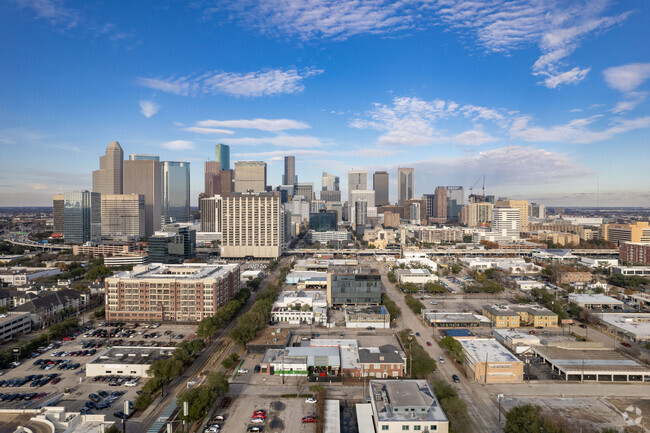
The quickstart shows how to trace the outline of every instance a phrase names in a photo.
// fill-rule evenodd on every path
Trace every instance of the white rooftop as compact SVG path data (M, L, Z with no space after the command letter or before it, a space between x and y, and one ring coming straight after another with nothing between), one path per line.
M620 329L630 334L634 335L636 339L643 340L650 340L650 313L606 313L601 316L603 321Z
M470 339L468 340L458 340L461 344L465 352L476 362L485 362L487 358L487 363L502 362L522 362L517 358L496 340L494 339Z
M608 304L623 305L624 303L612 297L607 296L600 294L569 294L569 300L576 303L581 304Z
M130 280L158 278L159 279L175 279L196 280L206 278L216 278L226 276L240 265L234 264L204 264L200 263L184 264L170 264L153 263L145 265L135 266L132 271L119 272L108 278L132 279Z

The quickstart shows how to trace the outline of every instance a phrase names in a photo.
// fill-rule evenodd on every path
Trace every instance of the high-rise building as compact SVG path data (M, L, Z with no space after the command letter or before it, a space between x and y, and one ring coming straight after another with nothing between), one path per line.
M214 233L217 232L221 232L221 223L220 219L221 213L221 196L213 196L211 197L201 198L199 202L200 215L201 219L201 231Z
M413 198L406 201L405 200L404 209L406 219L410 220L412 224L417 224L426 223L427 218L426 213L426 199L417 199Z
M101 194L87 191L77 191L64 194L64 237L66 243L75 244L80 244L91 241L95 242L101 240Z
M162 265L158 263L151 263L140 268L139 272L119 272L105 279L106 307L106 319L110 321L147 322L200 322L203 318L214 316L217 311L228 303L240 289L240 268L238 264L205 264L195 263L183 265Z
M414 168L398 168L398 205L403 206L406 200L413 198L414 190Z
M622 262L625 262L638 265L650 265L650 243L630 242L623 242L619 248L619 257Z
M434 201L433 206L433 218L438 222L447 221L447 190L444 186L440 186L435 189Z
M520 230L520 208L509 208L501 207L503 208L493 207L492 226L492 231L507 239L515 240L519 238Z
M266 191L267 179L267 166L265 162L259 161L239 161L235 163L234 176L234 192L245 193L251 192L260 193Z
M371 216L376 216L375 197L375 190L353 190L350 192L349 213L349 221L354 224L357 224L358 219L356 216L356 211L358 207L356 202L365 202L364 210L365 216L363 220L364 225L366 221L365 218L371 214L375 214Z
M389 204L389 176L388 172L384 171L378 171L373 174L373 189L375 192L375 202L376 206L387 205Z
M105 155L100 157L100 166L99 170L94 170L92 176L93 188L93 192L104 194L123 194L123 165L124 155L123 150L118 142L112 141L107 147Z
M340 191L340 181L339 177L328 173L323 171L322 176L322 191Z
M144 196L145 216L145 236L151 236L156 231L160 230L161 224L162 200L162 177L161 164L158 156L150 155L130 155L129 160L124 161L124 194L138 194Z
M367 170L349 170L348 173L348 197L350 202L350 197L351 191L360 190L367 190Z
M341 191L338 190L334 191L324 190L320 192L320 199L326 202L327 203L340 202L341 200Z
M474 227L485 226L492 222L492 214L493 204L488 202L481 202L479 203L471 203L465 206L466 221L460 221L468 226L466 227Z
M447 186L447 221L458 221L459 216L462 208L464 204L464 190L462 186Z
M366 225L368 216L368 202L365 200L358 200L353 202L353 210L351 220L356 227L362 227Z
M135 239L136 240L145 236L145 202L144 195L138 194L101 194L101 234L103 237L122 236Z
M164 161L161 168L162 174L162 218L165 224L177 222L189 222L190 194L190 162L178 162Z
M226 145L220 143L215 146L215 161L219 163L222 170L230 170L230 146Z
M629 224L603 224L599 229L599 234L600 238L620 245L624 242L645 243L650 243L650 223L647 221L639 221Z
M337 230L337 212L331 212L321 211L316 213L310 213L309 224L310 229L318 232L333 231Z
M215 195L222 195L233 191L232 190L233 170L222 170L220 164L215 161L207 161L205 164L205 193L207 197L212 197Z
M178 224L169 224L164 226L162 231L158 231L148 239L148 251L150 263L181 263L196 256L196 231L189 227Z
M314 194L314 183L296 183L294 190L294 196L300 196L304 197L306 201L312 201Z
M528 209L529 203L525 200L520 200L500 199L495 202L495 208L515 208L519 209L520 221L520 230L524 231L528 231L529 219Z
M295 166L295 156L284 156L284 172L282 180L282 185L292 185L296 183Z
M245 193L231 193L222 197L221 214L222 241L221 252L221 257L234 258L256 257L263 258L277 258L282 254L283 232L283 216L281 212L280 194L277 190L273 192Z
M65 204L64 194L53 194L53 233L64 233L64 212Z
M432 217L433 217L434 213L435 194L423 194L423 196L422 196L425 201L425 214L427 218Z
M546 207L542 204L532 203L530 204L529 205L529 218L545 219L546 217Z

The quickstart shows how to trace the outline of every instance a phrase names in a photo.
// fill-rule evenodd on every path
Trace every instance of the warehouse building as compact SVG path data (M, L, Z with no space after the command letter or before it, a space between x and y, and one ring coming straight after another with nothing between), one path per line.
M345 306L345 323L347 328L366 328L370 327L378 329L390 329L390 315L384 306Z
M606 325L608 330L618 336L623 336L631 341L638 342L646 342L650 341L650 313L605 313L600 316L602 322Z
M480 383L488 384L491 383L521 383L523 380L523 362L517 358L511 353L495 339L475 339L458 339L461 344L466 355L466 359L464 364L467 376Z
M174 347L166 347L162 348L152 347L132 347L114 346L98 356L94 359L86 364L86 377L91 377L107 375L122 376L133 376L145 378L150 377L149 368L154 361L166 359L170 357L175 349Z
M582 308L593 309L620 309L624 307L624 302L611 297L600 294L569 294L569 301L575 303Z

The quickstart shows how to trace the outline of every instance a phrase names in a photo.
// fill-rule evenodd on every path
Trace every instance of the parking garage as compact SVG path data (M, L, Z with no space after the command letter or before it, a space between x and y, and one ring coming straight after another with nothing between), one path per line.
M533 346L533 350L538 358L542 359L553 371L567 381L623 382L650 382L650 370L622 354L613 350L605 349L569 349L557 347L539 346Z

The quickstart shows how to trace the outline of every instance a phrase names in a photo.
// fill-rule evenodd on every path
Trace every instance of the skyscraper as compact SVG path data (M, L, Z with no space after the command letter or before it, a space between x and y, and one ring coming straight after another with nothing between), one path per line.
M512 200L503 198L498 200L495 204L495 208L514 208L519 209L519 216L520 220L519 225L520 230L524 231L528 230L529 217L528 210L529 203L525 200Z
M138 194L144 196L145 216L145 236L150 236L161 227L162 197L162 175L161 164L158 156L150 155L130 155L129 160L124 161L124 194Z
M107 147L105 155L100 157L100 169L93 171L92 180L93 184L92 188L94 192L105 194L123 194L123 165L124 153L119 143L113 140Z
M235 163L234 176L235 174L235 184L234 191L243 193L250 192L265 192L267 183L267 166L265 162L261 161L239 161Z
M515 240L519 238L520 232L520 212L519 208L495 207L493 208L492 225L492 231L507 239Z
M434 212L435 194L423 194L423 196L422 196L425 201L425 214L427 218L432 217L434 216Z
M403 206L406 200L413 198L414 190L414 168L398 168L398 205Z
M388 172L384 171L378 171L373 174L373 189L375 192L375 202L376 206L389 205L389 176Z
M75 244L80 244L91 241L99 241L101 237L101 196L99 193L86 191L76 191L64 194L64 235L66 243Z
M232 192L232 186L233 170L222 170L220 164L215 161L207 161L205 164L205 193L207 197L212 197L215 195L222 195L229 192Z
M211 197L201 198L199 202L200 215L201 219L201 232L221 232L221 223L220 219L221 211L221 196L213 196Z
M311 202L313 199L314 187L314 183L296 183L294 190L294 196L304 196L305 200Z
M230 170L230 146L226 145L220 143L215 146L215 161L219 163L222 170Z
M339 177L329 173L323 171L322 176L322 191L340 191L340 181Z
M464 190L462 186L447 186L447 219L450 221L457 221L464 203Z
M351 198L351 192L357 190L367 190L367 170L349 170L348 173L348 200L351 206L352 203Z
M174 222L189 222L190 195L190 162L178 162L164 161L161 168L162 176L162 218L166 224Z
M295 174L295 156L284 156L284 172L282 180L282 185L292 185L296 183Z
M130 238L138 239L145 236L145 200L144 195L138 194L101 194L101 234L106 237L115 236L122 236Z
M53 194L53 233L64 233L64 194Z
M433 217L439 222L446 221L447 217L447 190L444 186L440 186L435 189L434 203L433 210Z

